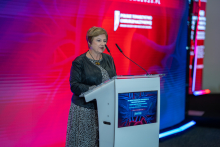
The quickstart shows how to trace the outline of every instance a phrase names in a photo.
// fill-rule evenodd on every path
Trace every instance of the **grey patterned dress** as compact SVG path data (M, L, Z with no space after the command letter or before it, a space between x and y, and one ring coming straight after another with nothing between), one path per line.
M89 109L76 105L73 103L71 103L71 105L68 120L67 130L66 143L66 147L98 147L99 145L99 139L98 120L98 114L97 110ZM97 65L94 63L98 61L94 60L88 58L91 62L101 70L102 76L102 82L103 82L110 79L108 74L106 70L99 65ZM92 86L88 89L91 89L95 87L96 86ZM100 62L102 59L99 61Z

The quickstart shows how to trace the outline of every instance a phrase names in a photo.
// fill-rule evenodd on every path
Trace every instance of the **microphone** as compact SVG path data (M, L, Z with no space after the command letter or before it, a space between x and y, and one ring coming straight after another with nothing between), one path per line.
M114 66L113 62L113 58L110 52L110 50L107 46L106 43L105 46L107 50L110 54L110 55L112 58L112 67L114 71L116 72ZM117 73L115 73L115 74L116 74Z
M117 44L116 45L120 52L124 55L123 52ZM126 57L127 57L127 56L126 55Z
M107 50L110 54L111 55L109 48L108 48L106 44L105 46Z
M149 75L147 71L139 65L125 55L121 49L117 44L115 44L121 53L128 59L138 66L145 71L147 75Z

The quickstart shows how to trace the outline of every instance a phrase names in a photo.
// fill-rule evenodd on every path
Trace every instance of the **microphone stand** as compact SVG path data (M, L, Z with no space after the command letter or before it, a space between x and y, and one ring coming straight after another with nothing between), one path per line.
M110 55L112 58L112 64L113 70L115 71L115 75L116 73L115 68L113 62L113 58L111 54L110 50L107 46L106 44L105 46L107 50L110 54Z

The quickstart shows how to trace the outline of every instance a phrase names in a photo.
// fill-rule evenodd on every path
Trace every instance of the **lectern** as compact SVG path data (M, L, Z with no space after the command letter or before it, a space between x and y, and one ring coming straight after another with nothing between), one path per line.
M99 132L99 143L100 147L159 147L159 133L160 111L160 75L142 75L140 76L117 76L99 85L95 88L80 95L81 97L85 97L86 102L96 99L97 103L98 114Z

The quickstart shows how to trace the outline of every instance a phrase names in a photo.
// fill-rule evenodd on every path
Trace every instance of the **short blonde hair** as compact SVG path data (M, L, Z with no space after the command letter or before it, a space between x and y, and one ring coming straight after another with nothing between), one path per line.
M87 32L86 39L89 47L90 47L89 42L91 44L94 38L95 37L96 37L103 34L105 35L107 40L108 40L108 35L105 29L104 29L100 27L96 27L94 26L90 28Z

